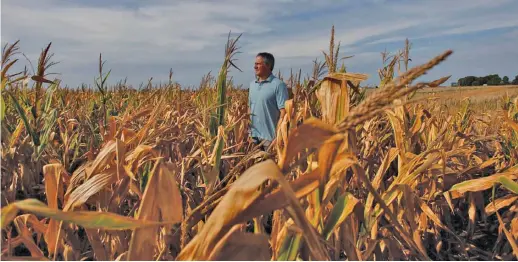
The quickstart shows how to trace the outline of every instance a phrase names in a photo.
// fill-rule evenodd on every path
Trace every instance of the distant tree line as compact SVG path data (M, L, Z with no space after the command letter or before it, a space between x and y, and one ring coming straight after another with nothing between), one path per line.
M461 86L481 86L486 84L489 85L518 85L518 74L510 83L508 75L501 78L498 74L491 74L483 77L469 76L468 76L458 79L457 83L455 83L456 85Z

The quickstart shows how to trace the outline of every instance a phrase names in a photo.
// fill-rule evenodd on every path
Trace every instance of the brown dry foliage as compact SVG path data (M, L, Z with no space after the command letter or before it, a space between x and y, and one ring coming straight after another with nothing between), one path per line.
M228 84L224 126L219 126L217 135L210 135L211 111L217 104L214 77L204 76L198 91L186 90L175 84L135 91L122 83L107 89L107 104L101 104L103 96L91 89L73 90L35 78L37 89L26 88L26 74L6 74L17 46L5 46L3 58L2 100L7 104L2 124L2 250L1 259L187 260L410 260L425 259L458 260L474 259L509 260L517 258L518 195L503 177L518 180L518 98L503 96L501 109L484 114L475 112L469 100L458 104L454 113L442 103L411 97L418 89L440 86L448 77L433 82L412 84L417 78L452 54L450 50L419 66L414 67L393 77L395 67L403 56L408 66L409 44L380 71L382 88L365 97L356 89L359 82L347 85L347 73L335 72L337 60L333 35L326 60L335 82L322 82L322 65L316 61L312 76L302 80L300 74L290 77L291 99L287 104L287 114L278 131L278 138L268 152L261 152L247 140L247 92ZM37 75L42 78L48 68L43 62ZM48 46L39 60L47 62ZM224 149L219 153L213 145L221 142ZM327 101L344 101L338 106Z

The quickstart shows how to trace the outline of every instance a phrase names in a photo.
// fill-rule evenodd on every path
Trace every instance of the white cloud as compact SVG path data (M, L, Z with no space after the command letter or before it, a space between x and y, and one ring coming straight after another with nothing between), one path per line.
M105 52L126 62L137 62L143 59L165 59L170 52L190 52L199 51L211 45L220 43L226 33L230 31L237 32L260 33L268 31L269 28L255 24L254 20L261 14L260 8L257 12L249 12L254 6L245 6L235 12L228 12L228 4L221 4L208 6L204 3L194 2L181 2L166 6L160 5L148 6L133 10L129 9L75 6L50 6L47 12L10 3L3 8L7 11L2 15L6 21L16 21L16 25L7 26L4 33L10 38L15 38L21 34L28 38L39 38L60 41L73 41L73 45L62 52L70 51L72 56L87 56L93 52ZM244 20L233 25L226 19L233 19ZM19 19L19 14L23 14L27 19ZM225 20L218 21L217 18L225 16Z
M432 1L417 5L397 6L397 10L401 11L404 15L413 15L417 14L426 17L432 17L428 24L423 24L422 30L417 30L411 33L411 39L415 40L441 36L460 35L490 30L518 27L518 18L516 14L517 7L515 2L511 0L503 0L487 1L483 0L465 1ZM400 40L406 38L403 36L397 36L384 39L379 39L369 44L383 43L387 43Z
M267 50L276 54L280 57L306 56L311 57L320 55L322 50L328 52L329 46L330 28L326 31L315 32L311 37L307 34L297 36L290 39L282 39L269 41L265 40L258 43L256 47L252 49L251 53L255 53L261 50ZM386 24L375 24L349 30L342 28L335 28L335 41L337 45L339 41L341 48L345 48L346 53L347 52L355 51L349 46L367 38L389 33L411 27L416 21L409 21L401 20Z
M483 0L396 2L379 0L338 2L333 1L287 0L280 1L268 0L175 1L163 0L139 1L101 1L26 0L2 2L2 44L21 39L21 51L25 53L35 62L42 48L52 41L51 51L55 53L55 59L61 62L52 71L61 73L65 83L75 86L83 82L91 83L96 73L98 54L102 52L108 68L112 68L112 82L125 78L135 85L152 77L157 80L167 80L167 71L172 67L175 72L175 79L185 84L197 84L202 76L210 70L216 73L222 60L224 48L228 32L243 33L239 43L242 53L237 55L237 63L244 73L231 72L237 82L246 84L252 78L253 56L260 51L270 51L277 57L277 67L287 74L290 68L310 71L313 58L322 59L322 50L327 52L331 25L336 26L336 42L340 41L342 54L356 56L346 61L350 70L367 72L377 81L376 71L381 63L379 52L384 50L384 45L398 42L402 43L405 38L418 42L420 46L415 46L415 61L423 60L439 53L447 48L465 48L477 50L479 57L500 57L501 61L483 66L477 64L477 70L482 71L502 70L503 65L509 65L516 54L504 41L505 37L516 35L518 21L516 17L517 3L512 0ZM491 36L491 46L495 51L485 51L484 37L472 37L468 45L449 36L460 36L505 28L515 30ZM472 60L467 52L454 53L456 64ZM454 74L468 72L470 67L464 69L452 68ZM504 51L511 55L497 56ZM435 37L441 37L441 41L434 41Z
M407 38L403 36L392 36L394 37L390 37L378 39L367 43L365 44L370 45L374 45L386 43L399 42L401 42L405 40Z
M413 32L414 37L411 37L411 40L416 40L443 36L468 34L483 31L508 28L514 28L518 27L518 19L514 13L495 13L483 14L479 14L481 15L464 17L453 16L449 19L441 17L441 19L445 19L447 21L441 22L441 27L436 29L419 31L418 29L414 34ZM370 45L398 42L404 41L407 37L398 35L379 39L366 43ZM440 23L439 19L432 21L434 23Z

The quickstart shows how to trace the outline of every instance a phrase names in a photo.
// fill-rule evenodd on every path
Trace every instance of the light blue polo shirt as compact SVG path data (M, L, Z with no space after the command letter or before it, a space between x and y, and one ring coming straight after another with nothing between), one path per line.
M248 104L251 112L251 119L250 136L271 141L275 138L277 125L280 114L280 109L285 108L285 103L288 99L288 92L286 84L272 74L265 80L260 82L258 79L250 83Z

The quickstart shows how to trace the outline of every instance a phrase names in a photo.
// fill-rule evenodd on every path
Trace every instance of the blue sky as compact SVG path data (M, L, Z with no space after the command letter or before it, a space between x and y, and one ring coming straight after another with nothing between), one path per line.
M1 5L2 24L1 39L2 45L20 39L20 49L36 64L40 51L51 41L55 61L61 62L50 70L67 85L75 87L83 83L92 84L97 73L98 56L102 51L106 69L112 69L109 82L114 83L127 77L129 83L136 86L153 76L153 82L167 81L170 67L174 72L174 80L183 85L198 85L203 75L211 71L213 75L217 74L224 55L224 47L229 31L243 34L238 44L240 48L236 63L243 71L232 70L230 74L236 83L246 86L253 78L253 65L255 54L261 51L272 52L276 58L276 69L287 75L291 69L310 73L314 58L323 59L322 51L327 51L331 26L335 24L336 40L341 42L341 56L355 55L345 62L349 72L369 73L367 84L379 83L377 70L381 65L381 52L385 50L393 52L403 47L405 37L412 42L410 67L422 63L448 49L455 51L449 59L429 72L422 80L452 75L450 82L467 75L484 75L496 73L513 79L518 72L518 0L432 0L426 1L392 0L333 1L289 0L220 0L216 1L178 0L117 1L37 0L5 0ZM20 55L19 67L28 64Z

